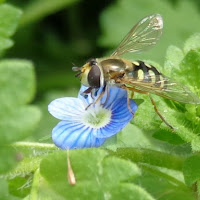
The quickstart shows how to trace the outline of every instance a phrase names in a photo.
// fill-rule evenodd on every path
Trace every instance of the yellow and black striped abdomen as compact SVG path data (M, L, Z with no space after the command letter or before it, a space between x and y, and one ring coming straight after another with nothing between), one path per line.
M154 66L144 63L146 62L140 61L135 61L133 62L132 63L132 67L133 67L131 71L127 72L127 76L130 78L132 78L136 81L139 82L148 83L148 84L153 86L157 88L165 88L165 81L163 81L164 77Z

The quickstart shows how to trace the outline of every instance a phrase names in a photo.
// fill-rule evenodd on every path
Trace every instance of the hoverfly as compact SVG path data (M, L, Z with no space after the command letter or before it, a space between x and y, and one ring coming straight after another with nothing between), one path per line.
M135 25L129 32L121 42L117 48L109 57L103 58L99 58L91 59L87 62L81 68L77 67L73 67L73 71L81 71L75 76L80 76L81 82L84 85L90 87L83 93L90 93L93 89L97 89L104 86L104 89L98 100L102 97L106 89L106 85L112 85L123 88L130 91L135 92L143 93L149 95L150 98L156 112L159 116L165 123L168 126L173 130L173 128L164 118L159 112L150 93L176 101L185 103L194 104L200 104L200 99L194 94L185 86L172 80L161 73L153 66L146 63L142 61L131 61L121 58L122 55L129 52L140 52L149 48L155 45L160 38L162 33L163 25L163 20L160 14L154 14L144 18ZM127 99L129 111L131 109L129 105L129 97Z

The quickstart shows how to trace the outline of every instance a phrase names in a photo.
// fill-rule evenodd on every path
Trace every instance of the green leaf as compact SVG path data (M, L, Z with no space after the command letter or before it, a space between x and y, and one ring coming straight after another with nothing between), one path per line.
M171 144L175 141L173 141L169 143L168 141L166 142L162 140L155 139L153 135L156 131L144 130L139 129L139 128L134 125L130 124L128 124L122 131L122 132L117 134L117 146L118 148L122 148L126 147L127 148L140 149L142 148L147 150L145 151L150 151L152 150L165 153L174 154L181 157L184 156L182 155L187 156L191 154L191 148L190 144L184 144L186 143L179 145L175 145ZM166 133L165 137L168 138L168 131L170 133L169 134L173 134L176 140L176 136L177 137L176 133L172 133L171 131L166 130L165 129ZM157 131L161 130L160 131L162 135L162 130L158 129L157 130ZM169 136L169 138L173 139L170 135ZM136 159L137 157L137 150L136 152ZM182 139L178 139L178 141L180 140ZM134 152L133 155L134 157Z
M32 63L26 60L14 60L9 59L11 60L4 60L0 61L0 95L1 103L0 101L1 108L4 104L4 106L8 105L10 108L11 104L16 106L28 103L32 100L35 93L35 77L33 65Z
M124 199L131 200L135 199L140 200L156 200L153 197L142 188L136 185L132 184L123 184L123 187L121 183L119 186L115 187L112 188L112 193L113 194L108 194L108 196L112 195L110 196L112 197L108 197L112 200L117 200Z
M12 143L11 147L5 149L3 157L0 150L0 157L6 162L9 158L11 163L15 162L14 163L16 167L13 169L9 171L8 170L9 165L2 162L0 164L0 172L2 168L2 165L6 170L3 171L4 173L5 174L1 176L6 178L8 180L9 186L9 193L17 197L24 197L31 193L30 195L32 198L38 193L37 189L39 185L37 177L41 182L41 176L38 175L38 171L40 164L41 160L50 153L58 149L54 146L56 145L42 143L20 142L18 142L13 144ZM11 149L12 151L12 156L10 151L7 150Z
M2 178L0 178L0 186L1 184L0 191L0 199L3 200L9 200L7 199L12 200L19 200L19 198L15 198L15 197L9 194L8 188L8 184L6 180Z
M166 145L164 145L159 141L153 138L152 135L153 131L147 130L143 130L132 124L128 124L122 131L122 132L117 134L117 147L120 148L126 147L139 148L144 147L149 149L152 150L166 151L167 150ZM171 152L171 148L169 146L169 148ZM134 124L134 120L133 118L133 122Z
M7 49L11 47L12 47L13 43L13 41L4 37L0 36L0 50L3 49L1 50L6 49Z
M16 166L17 162L17 158L14 156L16 155L14 149L11 147L5 147L1 146L0 151L0 156L1 160L0 165L0 174L2 174L6 172L12 168L12 167Z
M200 116L198 112L199 112L200 106L198 105L199 106L192 104L187 104L185 107L187 111L186 113L185 111L185 116L188 120L192 122L193 126L193 127L197 127L194 129L196 129L195 133L196 131L197 133L200 128Z
M103 143L102 147L108 149L112 150L116 150L117 146L116 143L117 145L117 135L113 135L112 137L105 139L107 140Z
M189 121L186 110L183 104L183 108L180 103L174 104L175 105L171 104L169 100L162 101L160 97L154 95L153 97L156 104L157 108L162 115L169 124L173 126L175 130L173 133L178 135L181 139L187 142L191 143L191 144L193 151L199 151L200 143L200 137L198 136L199 132L198 126L196 126L196 121L198 124L198 118L196 114L192 114L193 116ZM163 131L168 132L172 130L163 122L162 121L156 113L153 108L153 106L147 95L146 96L142 95L145 100L145 102L140 106L139 107L137 111L136 111L134 119L132 123L147 131L154 131L156 132L159 128ZM166 140L170 141L170 134L168 137L166 134Z
M192 150L195 151L199 151L200 149L200 138L198 135L198 129L192 126L192 122L188 121L184 114L185 113L177 112L170 112L169 115L164 115L169 117L167 119L168 123L172 124L175 129L174 134L176 134L181 137L180 138L186 142L191 143ZM169 130L166 126L165 124L162 124L160 128L163 130Z
M53 199L60 200L66 200L66 198L61 195L60 195L53 190L49 185L47 181L40 175L39 179L40 177L40 181L39 186L37 197L38 196L37 198L42 200L43 199L49 200ZM30 200L30 195L29 198L23 200Z
M104 151L99 149L87 149L83 150L76 150L70 151L70 158L73 170L75 174L76 180L76 185L72 187L67 180L67 151L58 151L50 155L44 159L41 163L40 170L41 174L48 182L51 186L58 194L73 200L81 197L83 199L101 199L105 198L105 195L110 197L110 199L122 199L125 197L122 195L126 195L126 199L132 199L133 195L135 195L139 198L136 199L152 199L152 197L141 188L132 184L128 183L127 181L131 180L140 175L140 171L138 167L134 164L128 161L113 157L104 157L108 154Z
M1 146L6 145L10 143L24 138L31 134L29 133L34 130L40 119L41 114L39 109L37 107L24 105L32 100L35 92L35 76L33 67L32 63L24 60L2 60L0 63L0 117L0 142ZM4 160L1 164L2 172L8 171L11 168L15 166L15 157L13 152L7 151L4 157Z
M186 39L192 34L196 32L200 32L200 27L196 25L199 23L200 17L199 13L193 1L179 1L174 6L168 1L161 0L163 1L152 0L148 1L144 0L129 0L123 1L117 0L119 1L115 1L103 11L100 20L102 31L102 35L99 41L100 45L105 47L116 48L117 46L123 38L133 26L135 24L141 19L148 15L155 13L159 13L163 16L164 25L163 34L157 46L153 49L146 53L145 52L141 55L130 54L129 58L134 59L150 59L158 62L163 62L165 53L168 46L171 45L181 46ZM192 18L193 23L190 22Z
M19 162L17 166L6 174L7 177L12 178L18 176L23 176L28 175L38 169L40 165L41 160L46 156L54 151L58 149L55 145L51 144L42 143L26 142L16 142L11 145L14 150L15 148L15 157L18 162Z
M37 107L31 106L21 106L31 101L34 95L35 91L35 76L32 63L28 61L22 60L4 60L0 62L0 96L1 100L0 105L0 119L1 117L0 125L0 129L2 133L0 136L1 140L0 140L2 144L9 143L21 139L25 137L34 129L38 122L41 114Z
M160 169L162 168L157 168L146 165L142 165L142 176L138 177L134 180L134 183L139 184L152 195L155 199L166 200L175 200L173 199L180 200L194 200L194 195L190 188L186 187L182 181L183 180L178 180L174 177L178 174L177 171L173 171L172 175L168 175L167 172L162 172L165 171Z
M199 169L200 163L200 155L192 155L191 157L187 158L185 162L184 163L183 168L183 172L186 184L189 186L193 186L191 185L195 183L195 182L200 180L200 167Z
M118 148L116 152L113 152L113 155L126 159L130 160L134 162L145 163L156 166L163 167L176 170L182 170L183 163L185 159L185 157L183 156L179 156L174 154L166 153L149 149L139 148Z
M6 144L23 139L29 135L31 131L33 131L40 119L41 114L39 109L37 107L33 106L19 106L21 107L17 107L11 111L6 113L1 113L0 115L1 119L0 124L0 129L2 134L0 134L0 144Z
M184 144L186 142L182 140L179 136L172 132L167 130L160 130L160 129L156 131L152 136L157 139L168 142L168 143L176 145Z
M13 6L12 6L8 4L1 4L0 7L0 51L1 51L10 47L14 44L13 43L9 38L10 37L13 35L16 30L18 23L22 13L21 10L18 9Z
M174 190L168 191L170 193L166 194L163 198L159 198L162 200L175 200L173 199L180 200L195 200L195 197L193 193L191 192L193 191L185 190L187 191L182 191L177 188L172 189Z
M9 186L9 193L14 196L23 198L27 196L30 192L31 180L32 176L31 175L29 175L24 176L18 176L8 180Z
M146 95L135 94L136 98L138 98L138 96L142 97L144 100L144 102L139 106L131 123L132 123L145 130L152 131L150 130L154 130L158 128L162 122L158 115L156 114L152 103L151 102L150 98ZM162 104L162 102L158 100L160 99L159 97L155 97L154 100L156 100L156 105L159 106L159 104Z
M193 35L188 39L186 41L184 45L184 50L185 54L189 52L191 50L200 49L200 43L199 45L200 37L200 33L196 33Z
M185 56L180 65L180 70L177 74L181 77L181 76L184 77L183 82L184 83L185 81L185 84L193 86L193 88L196 87L200 87L200 81L199 77L200 71L200 51L194 50L190 50ZM198 43L197 40L196 42ZM184 78L185 80L184 82Z
M170 77L175 78L176 78L176 75L174 74L175 70L173 69L179 69L179 65L183 58L184 58L184 54L183 54L182 50L175 46L172 46L172 45L167 48L166 56L166 60L164 66L163 74L164 74Z
M22 12L18 9L13 6L12 6L8 4L1 4L0 7L0 35L5 37L9 37L13 35L16 30L18 23L19 20L21 16Z
M80 0L56 0L58 1L51 0L47 0L39 1L41 0L36 0L34 1L30 1L32 2L28 4L27 7L25 7L23 16L21 22L20 20L20 25L26 25L34 22L41 19L50 14L58 11L61 9L71 5L78 2Z

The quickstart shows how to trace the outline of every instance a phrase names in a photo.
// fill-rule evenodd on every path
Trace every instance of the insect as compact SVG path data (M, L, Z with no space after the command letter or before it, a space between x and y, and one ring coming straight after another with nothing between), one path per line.
M167 77L161 73L153 66L146 63L142 61L131 61L121 58L124 54L130 52L134 53L143 51L155 45L161 37L163 28L163 20L160 14L154 14L144 18L135 25L129 32L121 42L114 52L108 57L104 58L97 58L91 59L87 62L81 68L77 67L73 67L73 71L80 71L76 76L80 76L81 83L84 85L90 87L83 93L91 93L95 89L97 89L103 86L104 89L98 100L102 97L107 85L113 85L133 92L137 92L149 95L150 98L156 112L163 121L168 126L173 130L174 129L164 118L159 112L153 99L151 94L155 94L159 96L167 98L175 101L192 104L200 104L200 99L194 94L185 86ZM129 96L127 99L129 109L131 110L129 104Z

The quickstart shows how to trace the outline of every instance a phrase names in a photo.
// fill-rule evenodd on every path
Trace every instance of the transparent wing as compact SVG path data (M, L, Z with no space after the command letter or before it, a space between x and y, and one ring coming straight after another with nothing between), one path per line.
M163 25L163 20L160 14L155 14L146 17L137 23L129 32L121 42L115 51L113 52L111 56L120 56L128 52L137 52L145 50L155 45L160 38L160 37L162 33Z
M144 91L151 93L176 101L184 103L195 104L200 104L200 99L187 87L179 83L174 81L167 77L163 76L162 75L162 79L160 79L160 75L149 75L149 77L146 76L145 79L141 80L137 79L138 80L127 78L122 78L121 82L131 87L133 87L139 90Z

